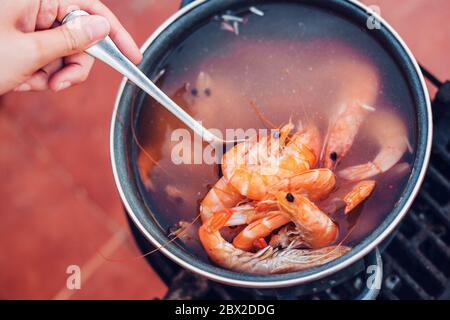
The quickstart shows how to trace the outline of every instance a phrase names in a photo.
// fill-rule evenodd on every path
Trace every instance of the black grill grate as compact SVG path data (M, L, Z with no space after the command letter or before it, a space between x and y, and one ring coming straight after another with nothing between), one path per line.
M400 279L397 286L383 288L380 298L394 298L405 299L409 298L432 299L449 299L450 272L450 171L445 169L450 161L449 152L441 149L436 143L432 154L431 163L424 184L417 199L395 237L383 256L386 267L386 280L390 277L396 277Z

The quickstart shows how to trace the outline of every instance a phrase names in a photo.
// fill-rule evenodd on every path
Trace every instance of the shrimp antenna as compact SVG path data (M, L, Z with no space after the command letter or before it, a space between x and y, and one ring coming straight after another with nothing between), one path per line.
M250 105L260 119L266 127L273 129L277 127L277 126L266 117L263 114L261 110L258 106L255 101L251 100Z
M179 238L185 233L199 220L200 216L200 214L198 214L187 226L174 237L162 245L146 253L140 255L127 258L117 259L110 258L105 256L102 252L98 250L99 255L104 259L107 261L112 262L120 263L123 262L127 262L144 258L152 254L157 252L166 247L171 243L178 239Z

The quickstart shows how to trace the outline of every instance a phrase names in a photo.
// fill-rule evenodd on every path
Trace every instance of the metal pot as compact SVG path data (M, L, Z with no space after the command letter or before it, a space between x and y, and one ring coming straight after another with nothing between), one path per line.
M407 212L420 187L426 171L430 154L432 135L432 118L428 94L423 77L417 63L409 49L390 25L381 18L377 17L381 28L372 33L390 54L401 69L409 87L414 104L417 122L417 150L410 178L397 204L374 231L357 245L353 249L350 253L327 264L308 270L284 274L270 275L245 274L223 269L201 260L186 250L179 244L173 242L161 248L161 252L184 268L215 281L230 285L249 288L281 288L295 286L310 290L329 285L329 279L342 279L342 274L349 275L348 269L361 268L361 262L366 256L366 262L380 264L379 254L377 248L392 232ZM118 190L129 216L137 228L154 246L159 247L169 240L166 233L155 221L155 217L149 213L140 190L135 158L136 151L131 129L131 122L137 119L145 96L136 86L124 80L119 90L112 119L110 142L112 167ZM147 41L142 48L144 59L141 67L150 76L154 76L164 59L189 32L193 28L203 19L232 8L255 5L272 0L248 0L197 0L184 7L165 22ZM349 19L355 23L365 27L368 19L371 15L370 10L355 0L291 0L291 1L325 8Z

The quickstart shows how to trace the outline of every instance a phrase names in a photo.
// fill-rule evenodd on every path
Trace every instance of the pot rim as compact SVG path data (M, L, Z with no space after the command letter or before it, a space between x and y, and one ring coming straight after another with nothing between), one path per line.
M123 183L119 176L115 153L114 144L118 121L117 116L121 98L128 80L123 79L118 90L112 115L110 134L110 157L115 183L122 201L129 216L140 231L148 240L166 256L184 268L218 282L230 285L251 288L279 288L302 284L327 277L351 265L364 257L378 245L394 230L410 208L417 194L424 179L427 169L431 152L433 126L430 99L423 75L418 64L411 51L403 40L390 24L379 15L357 0L342 0L371 13L396 40L410 61L419 80L425 102L427 127L425 148L423 161L414 186L402 208L396 216L375 239L357 252L341 262L326 269L297 278L293 278L285 280L259 281L234 279L202 269L187 262L169 250L156 240L143 225L133 210L124 191ZM157 38L171 25L181 17L195 8L209 0L196 0L179 10L163 23L147 40L140 49L143 54Z

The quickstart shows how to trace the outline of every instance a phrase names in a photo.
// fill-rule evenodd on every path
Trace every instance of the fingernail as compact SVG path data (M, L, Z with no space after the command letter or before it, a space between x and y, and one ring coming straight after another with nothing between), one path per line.
M110 29L110 25L107 19L103 17L99 16L92 16L88 21L85 27L88 33L91 40L96 40L101 39L105 37L109 34Z
M64 81L62 82L57 86L57 90L55 91L60 91L65 89L71 86L71 83L68 81Z
M29 91L31 90L31 86L29 84L25 83L23 84L22 84L14 89L14 91L19 92L24 92Z

